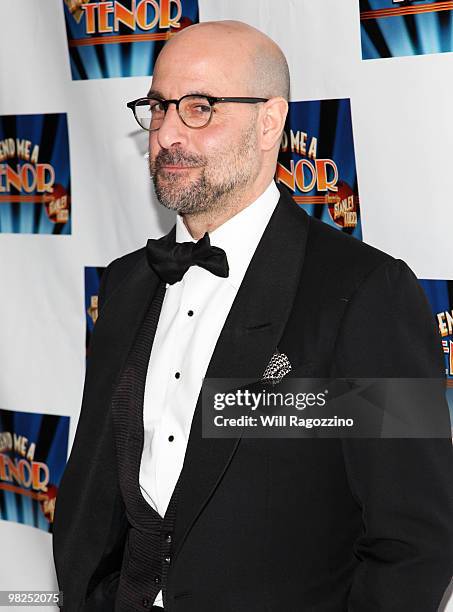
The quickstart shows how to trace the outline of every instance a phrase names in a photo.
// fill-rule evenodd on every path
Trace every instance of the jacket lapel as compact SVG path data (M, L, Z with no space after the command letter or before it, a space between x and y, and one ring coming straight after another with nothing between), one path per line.
M216 345L205 378L237 378L260 379L283 334L293 303L303 263L309 219L308 215L299 210L286 190L281 189L281 197L260 241L239 289ZM176 516L174 561L190 530L211 496L236 452L240 438L217 439L202 438L202 415L200 393L193 420L183 467L180 477L180 501Z
M135 337L153 299L160 281L147 262L146 249L142 249L140 258L132 269L113 291L109 294L94 328L94 334L96 335L95 348L96 353L93 357L102 369L103 373L108 373L110 384L108 400L110 399L125 363ZM168 233L175 235L176 225ZM102 355L97 354L102 351Z
M95 325L96 344L104 349L104 357L111 373L114 372L116 380L121 371L140 325L148 309L159 283L159 278L152 272L144 256L117 289L108 298Z

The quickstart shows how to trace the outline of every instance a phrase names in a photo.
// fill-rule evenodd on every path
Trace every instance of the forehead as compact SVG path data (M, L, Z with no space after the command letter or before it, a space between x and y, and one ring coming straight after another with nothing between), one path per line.
M217 96L240 95L245 92L246 84L244 76L244 57L242 63L238 58L237 49L232 45L219 44L215 46L214 41L202 41L198 44L194 41L188 41L174 42L165 47L159 56L155 66L152 84L152 89L158 91L166 97L178 97L191 92L201 92Z

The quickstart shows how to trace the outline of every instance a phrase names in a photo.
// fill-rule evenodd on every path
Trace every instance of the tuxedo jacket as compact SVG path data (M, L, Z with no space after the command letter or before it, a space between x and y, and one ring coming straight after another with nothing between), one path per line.
M174 536L174 550L167 583L167 608L173 612L436 612L453 572L453 546L452 447L450 439L300 439L202 438L200 398L195 410L181 476ZM444 377L444 360L432 313L418 281L406 264L307 215L293 201L286 188L280 187L281 197L259 243L216 344L206 377L259 379L276 349L288 355L294 377ZM66 612L113 610L129 524L119 484L110 402L127 356L159 283L142 249L113 261L103 274L99 298L99 314L91 340L81 411L74 442L57 497L53 539L55 565ZM441 411L448 421L447 404L426 408Z

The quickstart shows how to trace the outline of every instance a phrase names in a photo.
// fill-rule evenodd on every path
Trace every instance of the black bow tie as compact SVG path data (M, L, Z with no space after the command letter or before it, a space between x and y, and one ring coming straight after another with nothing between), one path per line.
M220 277L228 277L229 269L225 251L219 247L211 246L208 231L198 242L190 242L176 243L173 231L165 236L159 239L149 239L147 243L147 257L149 265L162 280L170 284L180 281L190 266L197 265Z

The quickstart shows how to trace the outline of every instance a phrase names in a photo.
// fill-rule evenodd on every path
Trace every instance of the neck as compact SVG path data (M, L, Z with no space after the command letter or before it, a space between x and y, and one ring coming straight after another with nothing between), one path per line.
M215 210L203 211L199 213L184 214L182 215L184 223L193 239L198 240L204 236L205 232L211 233L225 222L254 202L266 189L270 182L268 179L267 183L263 183L253 186L247 190L243 190L241 194L229 195L227 201L218 204Z

